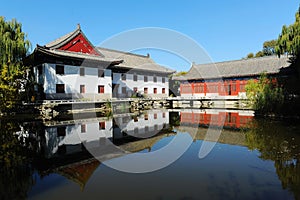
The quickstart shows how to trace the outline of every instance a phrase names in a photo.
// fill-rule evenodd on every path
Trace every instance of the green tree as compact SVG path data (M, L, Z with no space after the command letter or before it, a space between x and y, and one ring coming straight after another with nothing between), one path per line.
M262 74L258 80L250 80L245 87L247 96L251 105L258 113L262 113L266 114L271 113L279 113L284 102L284 95L282 90L283 89L278 86L277 81L276 79L270 80L267 76L266 74Z
M22 30L22 25L14 19L10 21L5 21L5 18L0 16L0 111L6 111L14 107L15 103L19 100L20 95L20 91L24 85L26 73L27 68L23 65L22 60L27 54L29 50L30 46L30 42L26 38L26 34Z
M248 60L249 58L253 58L254 56L254 54L253 53L249 53L247 56Z
M277 44L277 40L271 40L269 41L265 41L263 44L263 52L265 56L275 55L275 53L276 55L275 48Z
M261 57L265 56L263 51L258 51L255 55L255 57Z
M287 54L291 55L295 57L299 56L300 52L300 6L298 10L296 13L295 18L295 22L289 26L283 25L281 33L278 38L278 43L275 49L278 56L285 54Z

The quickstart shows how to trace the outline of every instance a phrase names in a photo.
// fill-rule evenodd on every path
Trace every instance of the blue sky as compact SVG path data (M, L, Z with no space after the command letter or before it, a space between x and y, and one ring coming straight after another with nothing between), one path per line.
M204 48L215 62L240 59L245 56L250 52L256 52L262 49L263 42L267 40L276 39L281 31L282 25L286 24L290 24L294 22L294 16L300 3L294 0L253 0L249 1L237 0L215 1L217 0L188 0L184 1L168 0L122 0L124 1L110 0L103 1L99 0L84 0L86 1L66 0L37 1L31 0L7 0L1 2L0 10L0 14L8 20L15 18L23 24L23 31L27 33L34 48L36 44L43 45L75 29L77 23L81 24L82 29L92 43L96 45L109 38L124 31L137 28L148 27L160 27L174 30L184 34L192 38ZM170 54L155 50L142 50L138 53L150 52L152 58L159 63L178 70L189 70L189 64L180 58Z

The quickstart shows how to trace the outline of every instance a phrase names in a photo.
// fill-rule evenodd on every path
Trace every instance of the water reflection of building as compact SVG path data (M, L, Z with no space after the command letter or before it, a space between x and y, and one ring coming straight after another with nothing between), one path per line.
M146 150L150 151L153 145L163 138L172 135L167 132L163 132L164 128L167 128L169 124L169 111L153 110L148 111L141 115L127 114L121 114L108 119L106 118L81 119L69 121L55 122L49 122L45 124L44 135L41 145L43 147L44 159L38 161L38 170L43 175L51 173L57 173L77 183L83 189L86 183L102 161L126 155L130 153Z
M80 152L84 149L84 146L94 147L96 148L109 142L112 138L113 131L112 130L112 120L102 119L95 118L95 119L82 120L78 120L59 123L60 124L50 125L50 124L45 127L45 141L44 146L45 156L49 158L50 157L56 154L71 154L75 153Z
M252 120L254 116L254 112L253 111L245 110L216 110L210 109L200 110L192 109L190 110L185 110L181 112L180 113L180 122L183 124L197 124L201 126L223 126L226 128L245 128Z
M139 138L147 138L157 134L157 133L163 129L168 127L169 123L169 113L168 111L158 110L150 110L139 116L129 115L125 115L117 117L114 117L114 129L113 136L114 140L121 139L129 135L129 136L133 136Z

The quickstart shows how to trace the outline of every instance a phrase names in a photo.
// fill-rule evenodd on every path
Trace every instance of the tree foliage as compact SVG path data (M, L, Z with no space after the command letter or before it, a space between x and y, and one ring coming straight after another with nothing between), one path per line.
M263 44L263 49L262 51L265 57L266 56L275 55L276 53L275 48L277 44L277 40L272 40L268 41L265 41Z
M268 78L266 74L262 74L258 80L250 80L245 87L247 96L253 108L258 112L266 114L271 113L279 113L284 102L284 96L282 88L279 87L276 79L271 80L269 79Z
M265 56L263 51L258 51L255 55L256 59L257 57L261 57Z
M284 54L288 54L294 56L298 56L300 53L300 8L299 8L295 16L295 22L289 26L283 25L281 33L278 38L278 43L276 47L276 52L278 55L279 56Z
M19 94L20 90L24 84L26 72L26 67L23 65L22 60L27 54L29 50L30 46L30 42L26 38L26 34L22 30L22 25L14 19L10 21L5 21L5 18L0 16L0 111L5 111L13 107L20 96Z
M253 53L249 53L247 56L248 60L249 58L253 58L254 56L254 54Z
M257 57L255 58L260 57L268 56L275 55L276 55L276 52L277 40L268 40L270 41L265 41L263 44L263 49L255 53L255 56L253 53L249 53L246 58L248 59L250 58Z

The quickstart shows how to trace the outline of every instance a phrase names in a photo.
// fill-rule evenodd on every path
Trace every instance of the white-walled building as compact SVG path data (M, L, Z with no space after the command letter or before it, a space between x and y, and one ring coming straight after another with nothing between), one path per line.
M97 48L92 45L78 26L76 30L63 36L58 39L43 46L37 45L34 51L27 59L33 67L34 76L37 84L35 89L39 95L38 99L83 99L96 101L116 97L130 97L137 92L148 97L167 97L169 93L169 81L168 77L173 71L157 64L151 59L149 55L145 56L103 48Z

